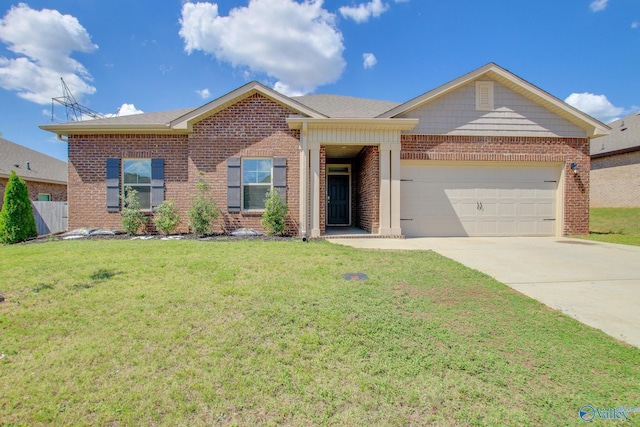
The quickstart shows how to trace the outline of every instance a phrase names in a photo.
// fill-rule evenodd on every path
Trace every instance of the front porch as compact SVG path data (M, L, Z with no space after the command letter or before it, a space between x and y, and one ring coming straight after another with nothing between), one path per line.
M400 224L400 139L402 131L411 130L417 123L417 119L345 119L290 117L287 121L291 129L300 129L300 236L316 238L326 236L329 229L332 233L328 236L340 232L332 226L338 226L358 229L362 232L340 234L359 236L366 234L377 237L398 237L402 235Z

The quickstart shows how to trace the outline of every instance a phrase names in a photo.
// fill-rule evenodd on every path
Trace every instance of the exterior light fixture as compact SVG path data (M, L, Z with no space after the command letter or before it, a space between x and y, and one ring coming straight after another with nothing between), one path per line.
M578 173L578 164L574 162L572 162L570 167L574 174L575 175L579 174Z

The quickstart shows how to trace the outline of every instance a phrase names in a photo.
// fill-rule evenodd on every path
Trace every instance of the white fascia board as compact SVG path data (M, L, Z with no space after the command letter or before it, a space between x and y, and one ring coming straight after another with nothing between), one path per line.
M172 129L178 129L191 130L193 123L201 120L256 93L258 93L278 103L285 105L298 112L311 117L327 117L319 113L280 93L254 81L243 86L182 116L168 123Z
M411 130L419 123L419 119L372 118L309 118L292 116L286 119L290 129L295 129L300 130L306 122L308 129L332 128L339 129L379 129L405 131Z

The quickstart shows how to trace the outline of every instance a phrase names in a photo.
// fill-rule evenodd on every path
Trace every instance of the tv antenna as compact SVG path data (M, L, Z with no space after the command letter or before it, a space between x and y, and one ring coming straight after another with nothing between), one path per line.
M81 121L88 118L95 119L99 119L106 118L106 115L94 111L89 108L78 103L74 96L62 77L60 78L62 86L63 96L59 97L52 97L52 121L54 121L54 106L55 102L65 106L66 110L67 121Z

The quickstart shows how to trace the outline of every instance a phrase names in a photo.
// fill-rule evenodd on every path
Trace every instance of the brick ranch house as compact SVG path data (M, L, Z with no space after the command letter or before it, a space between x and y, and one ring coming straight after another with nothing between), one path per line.
M29 199L33 201L67 201L67 163L0 137L0 210L3 204L6 186L12 170L26 182L29 192Z
M609 124L612 130L610 134L595 141L591 147L591 174L590 199L592 207L640 207L640 113L635 113Z
M198 108L41 126L69 140L69 227L94 226L119 229L122 187L132 185L149 211L166 199L178 204L183 222L180 231L187 231L186 214L199 175L209 183L222 214L219 227L225 232L241 227L260 228L264 193L275 187L287 198L289 230L297 236L323 236L329 227L351 226L379 236L566 235L588 233L589 204L590 139L610 133L608 127L502 68L491 63L402 104L331 95L287 97L254 81Z

